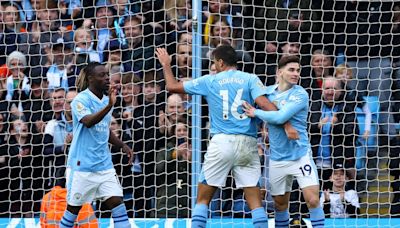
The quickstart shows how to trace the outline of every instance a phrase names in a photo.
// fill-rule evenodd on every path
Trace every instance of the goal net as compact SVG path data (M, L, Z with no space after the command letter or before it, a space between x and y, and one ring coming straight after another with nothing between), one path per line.
M321 183L321 205L332 228L346 226L346 221L335 218L358 218L389 225L395 220L384 220L400 216L400 114L400 45L400 4L396 1L349 1L271 0L260 1L244 0L216 0L202 1L198 17L193 18L195 8L190 0L141 1L131 0L62 1L50 0L1 1L0 46L0 226L39 226L39 219L58 222L65 208L65 177L64 173L73 131L70 103L79 91L76 85L81 70L90 62L101 62L109 69L110 81L118 86L118 98L114 107L110 130L134 150L135 158L132 165L128 164L128 158L122 151L110 145L112 160L124 192L124 200L131 222L141 227L163 224L168 228L189 225L197 186L200 168L210 139L209 128L208 105L204 100L187 95L167 93L162 68L155 55L156 48L164 46L172 57L173 74L180 82L191 80L194 75L216 74L218 70L212 60L211 52L221 44L230 45L236 50L239 70L256 74L266 86L278 83L277 66L282 56L297 55L301 60L300 84L309 94L308 132L313 156ZM210 224L223 227L251 225L251 211L245 202L243 191L235 187L235 181L230 174L225 187L217 190L209 206ZM259 124L258 149L262 166L261 187L264 207L270 218L274 218L274 203L269 191L269 149L268 124ZM308 225L308 209L297 185L294 181L289 210L294 224L304 219ZM111 213L99 200L90 205L99 221L108 225ZM200 45L197 41L197 26L201 26ZM357 224L357 220L348 220L350 224ZM192 52L196 46L200 52Z

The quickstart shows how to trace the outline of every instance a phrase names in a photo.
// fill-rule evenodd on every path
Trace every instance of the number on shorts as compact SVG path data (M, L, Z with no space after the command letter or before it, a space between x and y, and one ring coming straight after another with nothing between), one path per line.
M304 165L304 166L299 168L302 172L303 176L306 176L305 172L308 172L307 176L311 175L312 169L312 167L308 164Z
M234 118L239 120L243 120L249 118L244 114L239 114L237 110L240 105L241 105L243 101L240 99L242 99L243 89L239 89L234 99L234 101L230 109L231 113ZM228 119L229 107L228 101L229 99L228 90L221 90L220 93L221 97L222 95L223 109L223 119L226 120Z

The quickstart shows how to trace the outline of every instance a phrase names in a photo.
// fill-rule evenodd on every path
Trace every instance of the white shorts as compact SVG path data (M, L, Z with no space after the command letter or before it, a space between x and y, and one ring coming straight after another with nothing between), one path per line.
M270 178L269 178L271 190L271 195L275 196L278 195L283 195L287 192L292 192L292 187L293 177L295 177L301 189L310 186L319 185L318 173L314 162L309 152L305 155L298 160L292 161L276 161L270 160L269 166L269 172Z
M236 187L240 188L245 187L253 187L258 186L259 178L260 180L261 170L260 161L257 148L257 140L253 137L242 135L237 135L217 134L212 137L204 161L200 178L200 182L203 182L208 185L212 186L221 187L225 186L226 179L230 171L232 170L232 174L235 180Z
M72 206L80 206L86 203L90 203L96 199L105 200L113 196L118 196L122 197L123 193L122 188L119 182L118 178L114 169L96 172L88 172L74 171L67 167L66 173L67 203Z

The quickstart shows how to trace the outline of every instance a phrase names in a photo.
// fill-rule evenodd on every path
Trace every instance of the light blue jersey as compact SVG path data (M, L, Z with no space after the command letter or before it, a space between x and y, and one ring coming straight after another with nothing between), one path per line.
M73 121L73 138L69 153L67 166L76 171L95 172L113 169L111 155L108 144L109 139L111 116L112 111L109 112L100 122L89 128L85 127L80 121L85 116L98 112L108 104L109 98L105 94L101 100L88 89L86 89L78 94L74 99L71 105Z
M210 135L220 134L220 133L236 135L246 135L256 137L257 133L256 123L256 119L247 117L244 113L242 107L243 100L254 105L255 99L260 96L266 94L265 88L259 78L255 75L236 70L230 70L221 72L215 75L208 75L189 81L184 82L184 89L189 94L196 94L205 96L209 106L210 119L211 123Z
M269 137L271 154L269 159L276 161L292 161L297 160L309 152L311 147L309 141L307 129L307 120L309 105L309 98L307 93L303 87L296 85L287 91L281 92L277 89L278 85L275 85L267 87L267 96L269 100L277 106L279 111L265 111L257 109L255 112L256 117L260 118L268 123ZM288 121L291 123L294 128L298 131L300 138L299 140L289 140L282 125Z

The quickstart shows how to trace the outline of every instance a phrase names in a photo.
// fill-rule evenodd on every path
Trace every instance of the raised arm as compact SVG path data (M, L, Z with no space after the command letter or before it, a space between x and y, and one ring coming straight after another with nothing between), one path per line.
M157 48L156 50L156 54L159 61L163 68L164 76L166 83L166 88L169 92L174 93L185 93L184 87L182 82L177 81L174 77L171 67L171 58L165 48Z
M115 85L111 85L109 91L109 101L108 105L96 113L87 115L83 117L80 121L85 127L89 128L100 122L107 114L108 113L110 112L116 101L116 87Z

